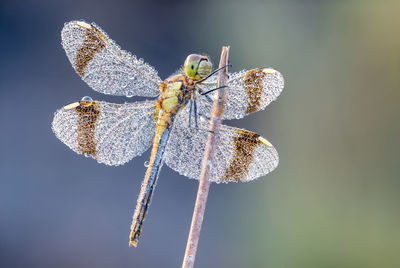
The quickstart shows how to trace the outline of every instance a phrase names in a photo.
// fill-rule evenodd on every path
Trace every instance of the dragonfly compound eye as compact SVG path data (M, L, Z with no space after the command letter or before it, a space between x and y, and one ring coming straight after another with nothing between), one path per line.
M212 69L212 63L207 59L209 58L205 57L200 61L198 68L197 73L198 74L200 79L204 78L205 77L211 73Z
M212 69L212 65L208 58L208 57L197 54L190 54L186 59L184 65L184 71L187 76L195 80L199 80L204 77L208 75L211 71Z

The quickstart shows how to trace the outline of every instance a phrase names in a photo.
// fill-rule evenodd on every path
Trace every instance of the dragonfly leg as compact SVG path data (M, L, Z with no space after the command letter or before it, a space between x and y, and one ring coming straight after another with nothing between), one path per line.
M208 95L204 95L209 102L212 103L213 103L213 99Z
M188 101L190 102L189 106L190 104L189 109L189 115L188 126L190 129L191 125L192 116L193 100L191 99Z
M198 127L198 115L197 108L197 104L196 100L193 100L193 107L194 105L193 109L194 107L193 111L194 109L195 126L196 130Z
M217 87L213 89L209 90L206 92L202 92L201 95L205 95L208 96L206 95L216 90L228 87L229 86L219 86L221 87Z
M194 82L197 84L201 83L205 81L217 72L227 67L233 67L231 66L233 65L230 64L226 65L216 69L213 71L208 75L202 79L198 81Z
M207 94L203 94L203 93L202 89L198 89L200 95L204 96L205 98L206 96L207 101L211 103L213 103L213 99L208 95Z

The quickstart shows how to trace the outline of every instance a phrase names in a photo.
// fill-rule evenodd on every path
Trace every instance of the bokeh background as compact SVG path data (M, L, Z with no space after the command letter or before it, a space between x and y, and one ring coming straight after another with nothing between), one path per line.
M143 58L157 69L162 79L176 71L189 53L205 52L218 62L221 45L231 45L231 71L261 66L273 66L285 75L286 86L281 96L264 111L226 123L256 131L270 140L280 152L280 166L267 176L250 183L212 184L195 267L342 267L400 267L400 164L399 160L400 114L400 1L293 1L183 1L177 2L125 1L49 1L0 1L0 267L180 267L184 251L197 189L197 181L186 179L164 165L138 248L128 248L129 228L149 152L120 167L104 166L71 151L53 135L50 124L55 110L88 94L95 99L122 103L128 99L103 95L92 90L75 74L61 46L60 33L64 22L76 19L94 21L125 49Z

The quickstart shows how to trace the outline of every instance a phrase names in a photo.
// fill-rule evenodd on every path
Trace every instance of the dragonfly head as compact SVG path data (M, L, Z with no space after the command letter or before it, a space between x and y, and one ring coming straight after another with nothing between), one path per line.
M201 55L197 54L190 54L186 59L184 65L184 71L186 75L196 81L201 79L205 77L212 72L212 64L208 57L206 56Z

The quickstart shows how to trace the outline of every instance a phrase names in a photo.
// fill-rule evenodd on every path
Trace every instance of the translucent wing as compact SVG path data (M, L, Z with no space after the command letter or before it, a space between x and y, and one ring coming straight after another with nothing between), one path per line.
M270 172L276 168L279 161L278 154L274 147L266 140L260 136L252 132L242 129L222 125L217 140L217 145L214 164L211 169L211 180L218 183L222 182L241 181L243 182L253 180ZM201 163L207 139L209 126L208 119L200 117L198 130L193 127L189 128L184 115L179 115L180 118L176 118L167 146L164 157L166 164L180 174L191 178L198 179L200 174Z
M159 86L162 82L155 69L135 56L123 50L112 40L108 36L102 29L93 23L89 24L83 21L72 21L65 24L61 34L62 40L62 45L71 63L75 70L88 85L97 91L106 94L122 96L143 96L152 97L159 95Z
M249 114L263 109L278 97L282 91L284 86L284 80L282 75L278 71L268 68L259 68L248 71L244 70L240 72L229 74L227 94L223 119L236 119L241 118ZM206 97L198 94L197 99L199 113L207 117L210 116L212 102L206 99ZM205 92L216 87L216 76L214 76L208 80L206 85L202 87L203 92ZM216 91L208 94L213 99L216 95Z
M140 155L151 146L155 127L155 122L153 118L153 112L156 101L148 101L120 104L92 101L81 101L73 103L62 108L56 112L52 124L52 128L56 136L76 153L92 157L100 163L111 165L120 165L126 163L134 157Z

